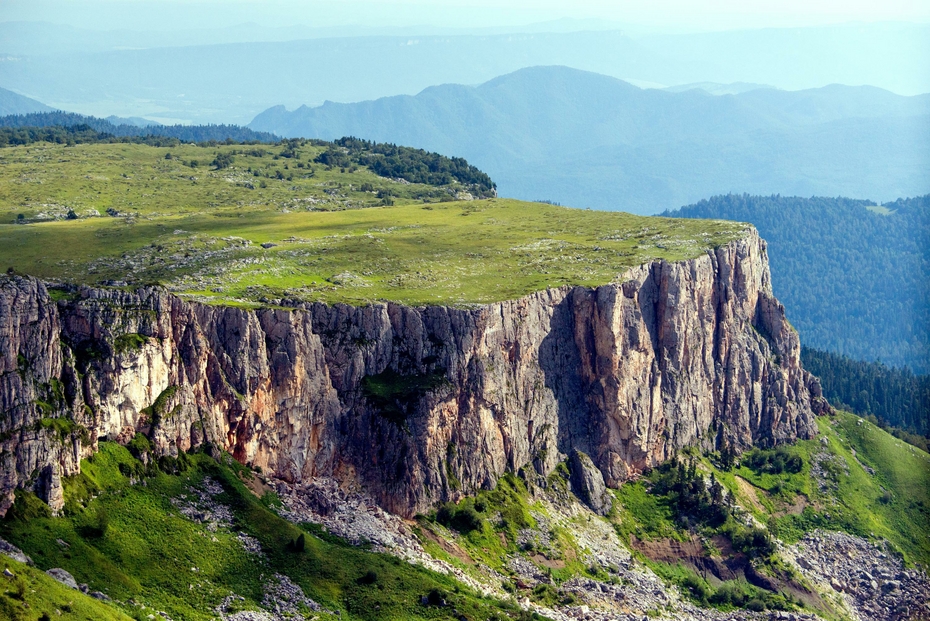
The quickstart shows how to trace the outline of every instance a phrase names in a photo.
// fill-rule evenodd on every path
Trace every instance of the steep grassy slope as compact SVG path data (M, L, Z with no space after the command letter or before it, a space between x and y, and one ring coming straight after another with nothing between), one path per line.
M595 285L609 282L627 268L654 258L680 259L693 257L739 236L746 229L742 224L638 217L620 213L597 213L508 200L456 201L467 188L460 185L432 186L382 178L363 167L328 167L314 161L325 148L306 144L290 152L287 146L237 146L161 148L132 144L62 146L42 144L0 150L0 266L42 277L89 284L115 280L136 283L162 282L177 292L227 302L282 298L360 303L382 299L416 303L464 304L513 298L545 287L569 284ZM233 156L232 164L222 169L208 165L221 153Z
M259 499L243 484L252 474L227 457L220 463L203 454L187 456L178 462L162 463L163 471L142 465L128 450L113 443L101 443L101 451L83 464L83 473L67 482L65 517L53 518L35 497L22 493L0 528L3 537L21 547L41 568L62 567L95 590L101 590L117 601L114 605L141 619L154 611L165 611L171 618L194 620L216 618L219 608L227 614L240 610L274 609L268 597L291 603L295 612L315 610L318 619L451 619L463 615L470 619L522 618L516 607L479 596L450 578L400 561L396 558L350 546L331 536L321 539L283 519L269 508L276 502L271 494ZM450 605L443 607L421 604L421 597L440 592ZM323 609L299 596L284 597L281 592L298 588ZM62 595L51 589L42 596L50 601Z
M768 532L791 544L813 529L839 530L867 538L887 539L896 547L908 562L930 567L930 455L905 443L876 426L849 413L837 412L835 416L817 418L821 436L775 450L746 453L735 469L724 468L718 456L700 458L700 468L707 474L711 473L739 500L739 504L767 526ZM626 484L616 493L622 508L619 515L624 533L646 539L663 538L684 539L687 535L676 522L676 511L667 497L650 493L651 483L647 480ZM770 466L777 453L801 459L801 468L795 472ZM751 466L754 453L769 460L768 465Z
M814 528L842 530L861 536L887 539L899 549L907 561L930 567L930 455L905 443L870 423L847 413L839 413L833 419L821 418L818 422L826 443L817 448L809 442L799 444L798 451L810 459L812 476L806 481L807 487L792 488L790 481L779 483L779 478L752 477L747 471L747 480L758 485L774 503L775 517L768 520L775 533L789 542ZM786 511L789 506L797 507L806 504L801 512Z
M930 456L905 444L880 429L847 413L839 412L835 416L819 418L820 437L775 449L749 451L728 468L722 455L705 456L690 450L680 455L682 467L665 465L615 490L613 511L605 519L577 509L567 492L568 471L563 463L546 481L536 478L531 471L503 478L495 489L444 507L420 520L421 538L429 552L477 576L487 567L506 577L503 586L545 606L568 606L585 601L596 588L577 592L578 581L592 580L609 585L628 583L632 574L617 571L617 566L630 566L621 556L610 559L611 551L627 546L634 556L702 608L808 609L827 619L846 619L846 613L833 596L821 591L794 565L792 545L815 531L843 531L874 541L887 540L908 564L930 567ZM639 601L635 581L627 586L627 604ZM723 487L719 499L714 501L713 480ZM614 532L612 536L598 529L598 523ZM704 484L710 492L698 503Z
M130 621L130 617L118 609L65 586L36 568L30 567L4 556L0 558L0 567L11 572L12 576L0 575L0 618L10 621L31 621L35 619L61 619L67 621Z
M546 609L606 604L599 594L623 593L622 608L652 614L713 609L809 609L828 619L845 619L844 613L793 567L771 538L791 544L813 530L843 530L872 540L887 539L909 564L930 564L930 457L854 416L842 413L820 419L821 437L783 448L745 453L740 465L727 470L718 455L704 456L686 451L683 457L696 465L698 477L712 475L737 502L723 522L712 522L686 510L660 483L674 468L659 468L615 491L614 510L604 519L584 509L568 490L569 473L563 463L547 480L527 471L503 477L494 488L420 518L416 531L426 551L486 585L501 598L480 596L453 579L347 543L310 524L296 525L277 516L278 498L226 455L219 462L200 452L146 466L132 455L145 455L147 443L137 438L126 448L103 441L100 452L82 464L82 474L66 481L64 516L51 518L44 503L24 492L0 525L0 535L28 552L40 568L63 567L92 589L106 592L115 602L92 618L120 618L120 610L138 619L162 610L174 618L207 619L241 610L273 609L273 597L325 619L380 619L525 619L533 615L519 611L505 591ZM25 576L37 586L30 611L62 606L69 594L75 614L103 605L80 597L32 572ZM684 606L667 595L655 596L659 581L643 572L639 560L692 601ZM20 606L12 582L0 605ZM444 598L449 606L433 605Z
M627 483L617 490L613 519L619 532L649 566L695 600L712 604L736 595L747 607L751 601L776 603L767 585L774 584L788 602L800 603L827 618L847 618L832 596L821 593L786 563L786 557L771 544L775 538L790 546L815 531L842 531L874 541L887 540L908 564L930 567L930 455L904 443L879 428L848 413L838 412L835 416L818 419L821 437L773 450L755 450L743 455L735 468L725 468L718 454L707 457L695 456L699 476L713 476L736 500L738 506L764 528L745 527L743 518L730 518L717 525L702 519L680 502L678 494L661 489L662 476L655 471L641 481ZM721 580L729 570L738 569L746 556L756 559L742 567L751 586L737 579L731 587Z

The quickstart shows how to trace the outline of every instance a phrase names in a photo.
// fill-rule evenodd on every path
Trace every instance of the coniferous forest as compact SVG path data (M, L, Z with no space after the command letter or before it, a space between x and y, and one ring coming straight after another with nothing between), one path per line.
M863 416L873 415L879 423L899 428L907 432L927 436L930 432L930 377L913 374L909 369L889 367L883 364L853 360L848 357L817 350L802 348L802 361L805 368L821 379L824 395L833 405Z
M800 334L802 343L810 347L845 355L856 360L879 361L894 367L906 366L920 375L930 370L930 196L902 199L880 206L871 201L843 198L730 195L711 198L663 215L694 218L716 218L751 222L767 241L774 293L787 307L789 319Z
M274 134L253 130L235 125L175 125L171 126L155 124L143 127L137 125L111 122L106 119L65 112L52 112L23 114L0 117L0 146L27 144L38 141L61 143L78 142L104 142L131 138L135 141L144 141L148 138L147 144L160 144L159 139L171 138L184 142L202 143L212 141L220 142L230 140L237 142L275 142L279 139Z

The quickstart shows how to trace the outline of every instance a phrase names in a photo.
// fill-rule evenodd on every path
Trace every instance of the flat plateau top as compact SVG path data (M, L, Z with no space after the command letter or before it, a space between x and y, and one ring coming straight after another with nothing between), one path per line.
M139 144L91 144L71 146L39 143L0 149L0 267L47 279L90 284L122 280L130 285L160 283L176 293L214 303L249 305L282 298L360 304L381 299L413 304L469 305L516 298L537 290L571 284L594 286L610 282L628 268L655 259L680 260L694 257L743 235L748 225L733 222L636 216L620 212L591 211L505 199L468 200L468 188L456 182L433 186L377 176L365 166L327 166L314 160L327 148L305 144L285 156L282 145L242 145L153 147ZM223 169L211 164L223 153L233 156Z

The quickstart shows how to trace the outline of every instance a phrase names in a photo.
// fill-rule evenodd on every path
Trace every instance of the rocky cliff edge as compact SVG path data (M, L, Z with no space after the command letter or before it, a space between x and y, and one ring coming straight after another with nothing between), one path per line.
M545 475L575 450L588 456L608 486L615 486L691 444L707 449L775 444L815 435L814 413L825 407L817 381L800 366L800 341L772 294L765 242L751 229L746 236L694 259L672 263L659 260L627 271L614 282L597 288L563 287L473 309L381 303L363 307L316 304L254 310L191 303L155 287L129 291L81 287L65 292L28 277L0 277L0 515L12 504L15 488L33 489L56 511L63 503L61 478L79 472L80 460L94 452L101 438L127 442L141 432L149 438L159 454L172 455L201 445L229 451L236 459L284 480L297 481L323 475L364 488L389 511L408 516L494 483L504 473L528 466Z

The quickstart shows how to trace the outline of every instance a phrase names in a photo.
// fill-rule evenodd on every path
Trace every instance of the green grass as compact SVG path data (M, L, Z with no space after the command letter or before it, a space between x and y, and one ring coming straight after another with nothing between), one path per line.
M63 567L81 581L117 600L117 605L134 615L141 609L126 603L130 599L178 618L195 620L215 618L214 607L232 591L246 598L238 609L256 609L263 598L262 579L275 573L285 574L304 589L305 593L327 608L340 611L342 619L455 619L454 609L469 619L497 619L520 618L513 605L480 597L448 577L406 563L394 557L353 547L333 537L314 537L312 531L287 522L268 508L276 503L254 497L239 479L249 472L228 458L221 464L202 454L190 455L191 467L180 475L157 474L144 478L144 483L131 484L121 471L138 470L140 465L125 447L102 441L99 454L83 462L82 474L65 481L66 516L53 518L43 504L30 493L20 493L7 518L0 522L0 535L24 549L41 568ZM213 531L182 516L170 500L183 495L206 475L211 477L224 488L218 498L233 510L234 528ZM258 558L245 552L237 539L236 530L258 539L267 558ZM421 606L420 598L432 591L442 592L452 607ZM303 532L307 546L298 553L290 545ZM101 512L107 516L104 532L86 527L98 523Z
M818 417L817 422L821 435L811 440L799 441L781 449L789 455L801 457L803 464L800 472L775 474L755 471L743 465L729 471L721 469L714 459L704 457L700 463L703 470L714 475L738 499L741 506L764 524L782 540L792 544L814 529L840 530L864 537L886 539L900 551L907 562L930 566L930 455L900 440L873 424L849 413L838 412L832 417ZM644 480L626 483L614 492L617 499L613 516L618 532L625 538L634 535L641 539L682 539L688 534L675 523L673 512L662 499L649 493ZM826 473L827 487L823 490L812 472L815 458ZM737 476L749 483L751 493L738 483ZM865 469L873 468L874 476Z
M770 520L779 536L789 541L797 539L813 528L843 530L865 537L887 539L901 552L907 562L930 566L930 455L907 444L867 421L860 425L858 416L839 411L835 417L817 419L821 432L828 440L828 448L839 460L830 472L836 488L824 493L812 487L809 491L813 503L799 515L787 515ZM801 445L810 453L819 452L819 444L812 441ZM876 474L870 474L865 467L872 468Z
M361 304L382 299L417 304L472 304L511 299L536 290L568 284L593 286L613 281L623 270L655 258L677 260L693 257L742 235L746 225L731 222L671 219L587 211L502 199L442 202L455 188L400 183L376 176L364 168L343 171L312 164L313 176L294 159L272 159L278 147L260 147L264 157L239 154L230 169L215 171L204 165L218 152L244 150L241 146L159 148L132 144L62 146L41 144L0 150L0 266L40 277L92 284L110 280L164 284L176 292L222 303L251 303L280 298ZM298 162L308 166L321 147L302 146ZM377 191L393 194L394 206L380 206ZM69 209L81 217L75 220L62 219ZM130 217L107 217L108 208ZM202 162L197 169L183 164L193 159ZM19 213L31 224L16 224ZM169 151L180 159L164 159ZM278 244L265 250L260 243Z
M453 531L459 530L460 536L454 539L475 561L499 571L508 572L506 565L506 555L518 552L516 543L519 530L535 525L530 512L529 495L524 482L512 474L504 474L493 490L481 490L473 497L467 497L456 504L449 503L445 508L445 514L456 514L460 512L473 513L480 520L475 528L465 529L461 519L443 520L443 510L421 520L421 526L428 527L442 522Z
M779 474L764 466L754 470L747 465L752 462L747 453L737 468L722 470L717 456L700 456L699 470L713 475L738 499L739 504L782 540L791 544L816 529L845 531L866 538L888 540L908 563L930 566L930 456L887 433L875 425L843 411L834 416L817 418L820 436L772 450L755 452L793 464ZM622 538L685 540L693 533L706 538L723 534L732 540L739 527L733 517L716 529L703 524L687 529L675 521L675 514L666 497L651 493L648 486L655 478L655 471L640 480L626 483L614 492L616 501L610 518ZM697 603L727 610L736 605L750 607L790 607L795 604L786 596L767 594L742 583L713 587L696 575L692 567L652 561L638 553L634 554L668 582L677 585ZM759 561L770 575L791 575L777 554ZM821 613L830 618L836 611L822 609Z
M114 341L114 348L117 353L123 353L131 351L139 351L149 340L143 335L134 333L119 335Z
M0 618L12 621L33 621L37 619L60 619L64 621L130 621L131 617L114 607L108 605L63 585L41 571L0 555L0 571L9 570L14 576L0 575Z
M647 540L667 538L677 540L686 540L687 534L676 524L673 510L663 499L648 492L644 481L640 480L627 483L613 491L616 499L612 516L619 534L627 542L632 535L642 540Z

